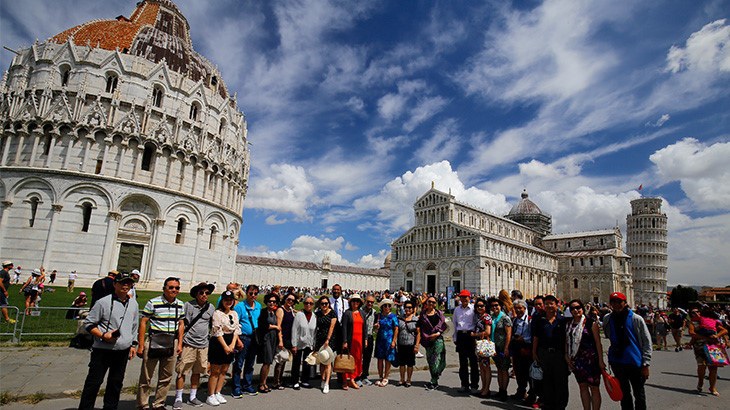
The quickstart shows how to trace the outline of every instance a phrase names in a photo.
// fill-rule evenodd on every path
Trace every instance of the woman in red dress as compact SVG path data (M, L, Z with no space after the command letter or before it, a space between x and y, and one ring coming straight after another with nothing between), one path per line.
M360 389L355 380L362 372L362 353L365 346L362 344L367 343L366 330L366 324L361 314L360 309L362 305L362 300L359 295L353 294L349 299L349 309L343 313L342 320L342 341L343 339L342 351L350 354L354 358L355 364L355 369L353 373L348 373L344 374L343 389L347 390L350 386L355 389Z

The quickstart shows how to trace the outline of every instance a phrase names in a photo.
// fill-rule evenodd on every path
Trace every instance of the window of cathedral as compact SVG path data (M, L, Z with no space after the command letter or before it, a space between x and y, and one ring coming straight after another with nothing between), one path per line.
M584 261L584 259L582 258L580 258L580 264L581 266L585 266Z
M219 134L223 134L224 129L225 130L227 123L225 119L223 118L221 118L219 128Z
M594 266L594 259L591 257L589 260L590 266Z
M154 107L161 108L162 106L163 101L164 91L162 87L158 85L153 86L152 97L152 103Z
M61 86L63 87L67 87L70 76L70 67L66 66L62 66L61 69Z
M571 266L575 266L575 260L573 259L570 260Z
M90 220L92 212L92 204L89 202L84 202L82 206L82 220L83 218L82 227L82 232L88 232L90 223Z
M114 73L108 73L106 79L106 89L105 89L107 93L114 93L116 90L118 83L118 76Z
M189 116L190 120L195 121L199 120L198 119L198 115L200 108L198 102L194 102L191 104Z
M141 169L145 171L150 171L152 166L154 163L154 155L156 151L156 146L151 143L145 143L144 150L142 160Z
M602 266L604 264L604 260L603 257L599 257L599 264Z
M578 279L574 279L573 282L574 289L578 289Z
M217 231L218 231L216 226L215 225L211 227L210 231L209 246L208 250L213 250L215 247L216 237Z
M569 241L567 241L567 248L570 248L571 246L571 242Z
M587 242L584 238L583 243L584 248L586 245L587 247Z
M187 221L182 217L180 217L177 221L177 223L175 241L176 244L182 244L184 243L184 239L185 229Z
M30 206L30 210L29 227L33 227L35 222L39 201L38 197L33 197L29 199Z

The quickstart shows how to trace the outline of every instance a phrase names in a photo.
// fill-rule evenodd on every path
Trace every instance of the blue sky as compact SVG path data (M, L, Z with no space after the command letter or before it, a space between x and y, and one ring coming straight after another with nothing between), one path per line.
M500 215L507 212L525 187L536 204L553 216L554 233L610 228L618 221L623 233L630 200L642 195L663 197L669 221L669 283L730 285L730 164L730 1L484 1L176 1L188 19L195 49L217 65L248 119L252 154L251 175L239 248L241 253L319 262L328 253L334 263L380 267L391 242L412 225L412 203L434 183L439 190L450 191L461 201ZM0 43L13 48L24 47L86 20L131 15L135 1L0 0ZM0 64L7 69L12 54L1 51Z

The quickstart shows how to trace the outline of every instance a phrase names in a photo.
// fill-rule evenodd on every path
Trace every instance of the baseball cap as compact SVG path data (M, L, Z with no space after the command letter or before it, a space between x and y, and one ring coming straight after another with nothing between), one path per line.
M471 293L468 290L464 289L459 293L459 297L471 297Z
M9 260L6 260L2 262L2 265L3 267L13 265L13 262Z
M127 281L133 283L134 283L134 280L129 273L125 272L124 272L117 274L114 279L114 283L119 283Z
M625 295L623 293L619 292L614 292L610 294L609 299L609 300L613 300L615 299L623 301L627 301L627 299Z

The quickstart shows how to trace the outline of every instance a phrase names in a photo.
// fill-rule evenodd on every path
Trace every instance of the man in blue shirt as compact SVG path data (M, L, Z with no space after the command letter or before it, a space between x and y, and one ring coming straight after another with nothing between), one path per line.
M649 368L652 352L652 346L651 337L647 326L643 318L629 309L625 295L619 292L612 292L609 301L612 311L607 317L604 326L604 333L611 343L608 353L608 360L616 378L619 380L623 394L620 407L624 410L630 409L646 410L646 401L644 385L649 376ZM632 401L632 389L634 398Z
M246 290L246 299L235 304L234 309L238 315L241 326L241 334L236 347L237 351L234 363L232 380L233 384L232 396L235 398L241 398L245 394L251 396L255 396L257 392L253 384L253 371L258 348L256 338L256 330L259 317L261 310L261 306L256 300L259 290L258 285L250 284Z

